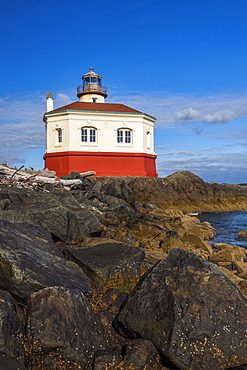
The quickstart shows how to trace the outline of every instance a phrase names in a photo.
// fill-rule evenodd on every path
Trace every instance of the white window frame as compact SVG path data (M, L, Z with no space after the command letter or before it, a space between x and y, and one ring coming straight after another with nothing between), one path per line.
M120 145L132 145L133 143L133 131L131 129L127 128L120 128L118 129L117 130L117 144Z
M81 138L81 144L89 144L93 145L97 144L97 128L96 128L92 126L84 126L80 128Z

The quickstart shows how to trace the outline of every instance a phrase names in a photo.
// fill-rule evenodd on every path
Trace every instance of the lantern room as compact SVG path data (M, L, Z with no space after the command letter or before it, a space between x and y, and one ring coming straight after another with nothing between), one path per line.
M104 103L107 96L107 89L106 87L102 85L102 77L96 73L95 74L94 70L92 66L89 73L85 74L82 76L82 80L83 84L78 86L77 89L77 97L81 100L79 101L85 102Z

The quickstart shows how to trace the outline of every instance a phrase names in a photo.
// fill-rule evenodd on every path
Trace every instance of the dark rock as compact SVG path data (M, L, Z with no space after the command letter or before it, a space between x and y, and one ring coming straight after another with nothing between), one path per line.
M76 201L72 195L64 190L60 190L59 192L48 193L43 191L37 192L29 189L9 188L2 188L0 194L0 200L2 203L2 210L0 210L0 217L12 221L22 221L41 226L48 232L55 237L56 240L69 241L74 240L78 238L96 234L101 232L101 226L98 220L85 208L83 209Z
M247 203L247 186L243 186L231 184L206 183L199 177L188 171L180 171L164 178L130 178L125 180L134 193L135 199L143 204L147 202L152 201L163 208L177 208L186 212L205 211L229 211L241 211L246 209Z
M62 179L69 180L76 179L80 179L80 173L75 171L73 171L68 175L59 177Z
M95 353L95 354L93 370L115 370L122 360L122 355L121 350L115 351L106 351L100 350Z
M235 367L231 367L223 370L247 370L247 364L243 364L245 365Z
M116 181L112 180L110 182L105 185L104 190L105 195L108 195L113 197L122 198L122 191L120 186Z
M121 199L132 206L134 206L135 202L135 196L133 191L126 182L127 181L116 179L111 179L109 178L104 180L104 185L102 190L105 195Z
M64 248L63 252L66 257L67 258L77 263L90 278L96 287L105 289L113 287L123 291L128 292L131 287L135 285L141 275L141 271L140 266L144 259L145 255L144 251L141 248L128 246L128 245L116 242L112 243L104 243L87 248L73 247L68 247Z
M0 370L23 370L27 369L26 367L22 365L17 361L9 356L9 355L5 353L0 351Z
M32 368L45 370L52 369L91 369L92 367L94 353L100 349L105 350L106 344L103 335L103 330L99 320L92 310L89 303L82 293L60 287L53 287L41 290L31 295L29 300L27 329L28 345L30 349L29 360ZM52 360L52 368L50 364Z
M107 304L107 309L111 312L115 314L118 314L119 311L126 299L128 295L127 293L119 291L118 289L114 288L110 289L108 289L103 295L101 300Z
M90 280L77 265L65 259L59 247L54 243L50 237L42 228L26 223L16 222L12 222L5 220L0 220L0 287L5 290L9 291L15 297L22 301L26 301L29 295L34 292L49 286L62 286L78 290L86 294L91 294Z
M128 299L126 305L120 313L119 318L120 322L130 335L139 336L151 340L156 347L177 366L182 370L189 369L193 370L202 369L213 370L246 363L247 357L247 334L246 329L247 307L247 301L235 285L211 263L205 261L197 255L180 249L174 249L169 254L166 260L159 261L140 281Z
M118 348L122 348L126 343L126 339L124 336L120 336L115 326L116 318L115 314L113 314L110 312L106 310L101 310L97 312L97 314L103 327L104 333L104 338L106 339L108 351L109 350L115 351L117 347Z
M123 199L133 207L135 204L135 196L133 191L125 181L124 180L121 184L121 188L122 194Z
M127 343L125 350L126 350L126 354L124 357L124 362L123 369L144 370L159 370L165 368L161 364L159 354L157 350L154 346L151 341L142 339L136 339Z
M18 361L17 364L24 364L24 328L19 318L18 317L15 302L12 296L7 292L0 290L0 351L4 352L6 356L7 355ZM1 368L1 361L6 357L2 354L0 357L0 370Z

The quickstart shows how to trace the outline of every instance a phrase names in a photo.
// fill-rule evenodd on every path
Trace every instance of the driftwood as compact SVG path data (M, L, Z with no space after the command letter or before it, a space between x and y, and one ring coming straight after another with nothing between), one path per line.
M0 183L4 186L10 186L23 187L36 188L41 186L44 184L52 184L64 187L69 189L70 187L75 186L82 184L81 178L86 178L86 177L95 175L97 173L94 171L88 171L84 173L80 173L80 178L75 179L61 179L55 176L55 171L50 171L46 169L42 170L36 171L32 169L28 169L22 170L24 165L17 169L16 168L12 168L5 164L0 164Z
M90 176L96 175L96 172L94 171L88 171L84 173L80 173L80 177L82 178Z

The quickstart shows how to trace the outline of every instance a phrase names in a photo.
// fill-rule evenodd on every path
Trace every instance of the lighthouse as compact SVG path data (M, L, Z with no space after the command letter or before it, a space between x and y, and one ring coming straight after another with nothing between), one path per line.
M95 171L97 176L126 176L157 177L156 168L156 156L154 152L154 126L155 118L147 114L123 104L106 103L105 100L108 96L106 87L102 85L102 77L91 67L89 72L82 76L82 85L78 86L77 93L79 101L54 109L52 92L47 94L47 110L43 117L46 125L46 151L44 155L45 168L56 171L57 177L67 175L73 171L80 172Z

